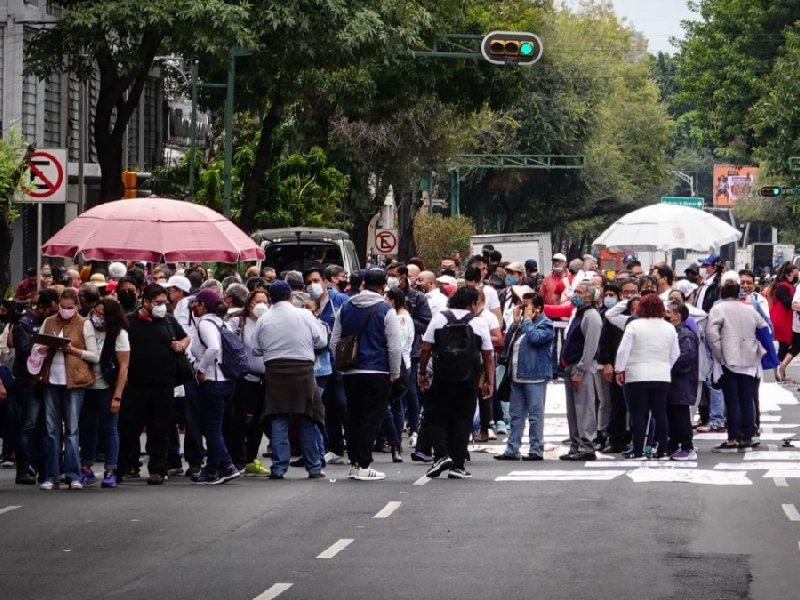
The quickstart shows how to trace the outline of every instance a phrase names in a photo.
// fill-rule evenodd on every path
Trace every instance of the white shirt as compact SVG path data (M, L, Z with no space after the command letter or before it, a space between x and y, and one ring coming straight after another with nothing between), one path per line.
M498 318L492 313L488 307L484 307L483 311L478 315L485 320L490 331L494 329L500 329L500 324Z
M197 336L191 341L190 351L195 360L195 367L198 373L203 373L209 381L228 381L219 366L222 360L221 343L221 334L218 327L224 325L221 319L215 315L206 314L196 322L197 330Z
M265 371L264 361L253 354L253 337L257 325L257 321L249 318L245 319L244 328L240 332L240 323L241 319L237 317L232 319L227 322L228 328L241 338L248 356L249 372L245 377L247 381L258 382Z
M489 285L484 285L482 289L484 293L485 299L485 308L490 311L493 311L497 309L501 308L498 294L496 289Z
M800 333L800 311L793 311L793 320L792 329L793 333ZM795 292L793 298L793 302L800 302L800 287L799 285ZM768 312L765 314L769 314Z
M278 359L284 359L315 362L315 349L325 348L328 343L328 330L326 325L314 316L308 310L294 307L290 301L282 301L277 303L266 313L259 318L252 337L253 355L263 357L264 363Z
M173 310L173 315L178 322L189 337L193 340L196 335L196 323L193 318L189 305L189 298L185 297L177 303Z
M432 316L435 316L444 310L447 310L448 299L441 291L438 287L425 294L431 311Z
M627 325L618 349L615 367L615 372L625 372L625 382L630 383L656 381L671 382L671 368L680 356L680 350L677 333L674 327L662 319L651 318L643 319L631 320Z
M84 344L87 350L83 350L81 358L91 364L96 364L99 360L99 354L94 333L94 328L90 320L86 319L83 326L83 330ZM49 383L52 385L67 385L67 378L64 352L58 349L54 355L51 363ZM63 337L63 330L57 333L57 337Z
M493 347L488 326L486 320L479 318L476 315L469 323L474 333L481 338L481 351L492 351ZM449 322L443 314L439 313L433 317L423 337L423 342L435 344L435 331L444 327ZM449 309L458 321L467 315L469 311L462 309Z
M410 369L411 361L411 353L415 336L415 329L413 320L408 312L404 312L403 314L398 314L397 317L400 328L400 336L402 347L402 356L406 369Z
M128 333L125 329L121 329L115 341L115 352L130 352L130 346ZM88 389L106 389L110 387L109 383L105 381L102 375L101 367L98 360L98 363L94 365L95 381ZM102 352L107 332L97 330L95 327L94 332L97 346L98 356L102 355Z
M710 285L713 284L716 275L708 276L704 281L704 285L700 287L697 293L697 296L695 300L695 306L702 308L705 295Z

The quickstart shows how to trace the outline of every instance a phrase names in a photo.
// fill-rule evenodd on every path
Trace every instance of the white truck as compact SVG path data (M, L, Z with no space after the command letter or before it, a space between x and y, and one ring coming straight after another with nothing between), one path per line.
M527 259L537 259L539 271L545 273L549 271L552 260L552 241L550 232L532 232L530 233L516 233L481 235L472 236L470 242L473 255L480 254L484 245L489 244L502 254L503 261L513 262L518 261L524 264Z

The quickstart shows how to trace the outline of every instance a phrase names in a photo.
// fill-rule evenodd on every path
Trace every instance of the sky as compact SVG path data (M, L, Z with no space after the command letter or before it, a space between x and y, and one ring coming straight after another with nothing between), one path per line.
M687 0L613 0L613 4L618 15L625 18L648 39L648 48L650 52L675 52L676 48L670 45L669 38L673 36L681 38L683 34L680 21L695 18L695 14L690 12L687 6ZM576 7L580 4L580 0L564 0L571 7Z

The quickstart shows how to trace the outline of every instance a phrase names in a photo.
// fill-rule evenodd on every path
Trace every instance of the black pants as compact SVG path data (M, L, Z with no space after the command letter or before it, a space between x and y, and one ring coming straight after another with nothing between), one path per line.
M148 469L151 474L166 475L170 428L175 426L175 411L174 384L137 385L130 384L126 387L122 401L119 426L120 432L120 451L118 469L123 474L138 462L140 437L145 425L147 429L146 451L150 458Z
M333 374L325 387L322 399L325 410L325 427L327 439L327 447L328 451L343 457L345 450L345 440L347 420L347 398L344 388L343 377L339 372Z
M415 451L429 456L432 454L432 445L430 421L431 423L430 412L431 390L429 389L424 392L420 390L419 397L422 410L417 442L415 447ZM491 400L488 400L489 404L491 407Z
M233 462L239 469L256 459L264 429L261 423L261 414L263 410L264 394L263 383L245 380L237 381L235 392L232 400L227 406L223 420L223 436L225 443Z
M360 468L368 468L372 461L373 446L386 414L390 399L391 385L388 375L376 373L358 373L343 376L345 393L347 398L347 451L351 464L358 464Z
M684 450L691 450L693 447L693 432L691 416L691 406L683 405L668 404L666 408L669 425L669 440L666 453L671 454L679 449Z
M665 454L667 446L669 427L666 408L666 399L669 386L669 382L653 381L625 383L625 391L631 413L634 453L640 455L643 451L645 437L651 411L656 422L656 439L659 445L659 454Z
M755 421L755 434L758 434L758 430L760 429L760 389L761 379L757 377L756 381L754 393L754 399Z
M436 459L448 456L452 459L455 468L464 468L467 455L467 449L474 415L476 407L478 387L477 379L465 382L446 382L438 381L435 377L431 388L430 411L430 434Z
M608 430L607 432L609 444L616 448L622 448L627 441L628 426L627 428L628 417L623 388L617 384L616 379L613 379L609 386L610 398L610 412Z

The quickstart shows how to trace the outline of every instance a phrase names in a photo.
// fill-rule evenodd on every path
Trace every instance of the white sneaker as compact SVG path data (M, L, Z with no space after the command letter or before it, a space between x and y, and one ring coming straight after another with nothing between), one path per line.
M416 432L410 435L408 441L408 446L412 448L416 447L417 440L418 436Z
M698 460L698 456L697 451L694 447L691 451L690 449L688 460L690 461L694 461Z
M381 480L385 479L385 474L370 468L364 469L359 468L354 478L355 479L361 481L366 481Z
M493 429L489 427L488 432L489 440L496 440L498 439L497 435Z
M496 423L496 433L499 435L507 435L507 428L506 423L501 421Z
M83 485L78 481L71 481L69 485L69 489L72 490L79 490L83 489Z
M349 480L350 479L356 479L357 476L360 470L359 466L355 464L352 464L350 468L348 475Z
M325 454L324 459L327 464L344 464L344 457L333 452L329 452Z
M49 491L51 490L58 489L59 485L60 484L49 481L46 481L41 484L40 484L39 488L40 490Z

